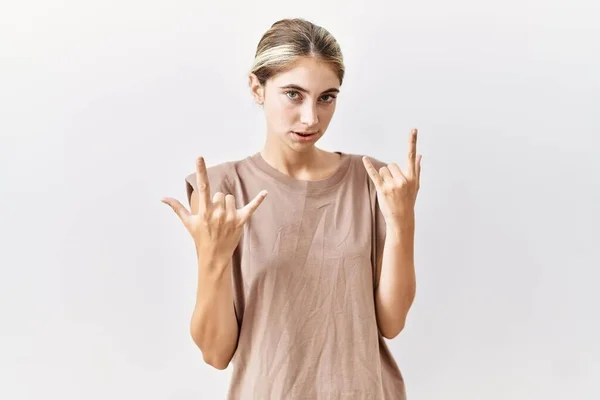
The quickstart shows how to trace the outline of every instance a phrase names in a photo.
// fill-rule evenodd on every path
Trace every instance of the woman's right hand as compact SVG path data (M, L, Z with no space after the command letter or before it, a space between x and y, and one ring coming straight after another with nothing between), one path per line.
M162 198L162 202L170 206L180 219L194 240L198 253L212 257L222 257L228 260L232 255L239 242L244 225L263 201L267 194L266 190L261 191L253 200L241 209L236 209L234 195L217 192L210 200L210 186L204 158L200 156L196 162L196 179L198 195L198 208L196 212L188 211L178 200L171 198Z

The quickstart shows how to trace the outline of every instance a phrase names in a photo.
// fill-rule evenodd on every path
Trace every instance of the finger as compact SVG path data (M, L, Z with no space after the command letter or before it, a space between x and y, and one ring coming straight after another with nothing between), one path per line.
M225 197L225 204L226 214L228 215L235 216L237 211L236 209L235 198L232 194L227 194Z
M382 178L384 182L391 182L393 181L393 177L390 171L387 167L383 166L385 167L381 167L379 171L379 174Z
M405 180L406 178L405 176L399 167L396 163L388 164L388 168L394 180Z
M225 195L221 192L216 192L213 196L212 200L213 206L225 208L226 204L225 203Z
M413 128L410 133L409 142L408 161L407 170L409 175L414 177L415 175L416 160L417 142L417 136L418 132L416 128Z
M216 192L213 197L212 202L210 213L211 218L221 222L225 220L226 215L225 196L222 192Z
M417 157L416 164L416 177L417 181L420 181L421 167L421 163L422 155L418 155Z
M183 222L185 222L189 216L190 214L188 210L177 200L172 198L164 198L160 201L170 206L171 208Z
M199 157L196 162L196 182L198 190L198 214L202 213L206 211L210 204L210 188L208 176L204 159L203 157Z
M382 178L378 172L372 164L370 160L366 155L362 158L364 166L367 172L367 173L373 182L376 188L380 188L383 184L383 182Z
M263 190L250 202L245 206L239 210L239 214L240 223L243 224L248 220L264 200L268 193L266 190Z

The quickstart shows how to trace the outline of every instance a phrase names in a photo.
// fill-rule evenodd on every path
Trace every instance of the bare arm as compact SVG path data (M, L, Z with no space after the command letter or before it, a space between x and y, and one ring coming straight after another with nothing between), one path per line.
M404 327L407 315L415 297L416 287L414 256L415 213L414 208L420 186L421 156L416 155L417 130L413 129L410 135L407 167L404 172L394 163L383 166L377 171L367 157L363 158L365 167L377 190L377 197L381 212L385 220L386 232L382 256L378 255L377 270L380 274L375 292L375 299L378 327L384 337L390 339L398 335Z
M415 297L416 289L416 283L414 263L414 221L405 221L401 224L395 225L386 224L386 236L382 258L378 261L382 264L379 269L381 273L378 286L375 293L375 297L378 325L383 336L390 339L398 335L404 328L407 315Z
M195 343L202 352L205 362L218 369L226 369L236 349L237 345L239 330L234 308L231 269L231 256L223 257L206 252L202 253L201 249L197 247L198 263L198 277L196 301L191 320L190 327L191 336ZM195 190L191 197L191 207L192 213L198 213L198 196Z
M204 159L200 156L196 163L196 188L190 196L190 212L178 200L171 198L163 198L162 201L171 207L179 217L194 240L198 262L198 279L196 301L190 324L190 330L192 338L201 351L206 362L217 369L225 369L231 360L237 346L239 329L234 309L231 265L233 254L240 240L243 226L263 201L268 192L263 190L249 204L237 210L234 195L216 192L211 201L210 194L210 184Z

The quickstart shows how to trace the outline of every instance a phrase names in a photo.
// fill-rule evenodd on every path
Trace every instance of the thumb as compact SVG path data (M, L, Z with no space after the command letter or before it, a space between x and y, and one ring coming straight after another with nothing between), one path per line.
M166 198L161 199L161 201L171 207L171 208L177 215L181 220L181 221L185 223L190 214L189 212L178 200L171 198L166 197Z

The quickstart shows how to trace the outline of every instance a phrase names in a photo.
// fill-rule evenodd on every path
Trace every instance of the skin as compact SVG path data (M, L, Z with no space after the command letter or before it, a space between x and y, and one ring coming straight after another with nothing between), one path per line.
M198 157L196 164L197 190L192 192L189 212L178 200L168 197L162 199L178 216L194 240L198 258L198 290L190 327L192 338L203 354L205 362L218 369L226 369L235 351L239 330L233 306L233 296L231 284L231 258L240 238L243 226L267 196L267 191L262 191L245 207L236 210L234 196L216 193L211 200L209 182L203 157ZM321 180L331 175L339 166L340 158L338 154L320 149L315 145L326 131L334 114L340 86L339 80L331 67L313 58L301 58L288 68L270 79L263 86L254 74L249 74L249 85L254 101L263 107L267 125L266 139L261 154L265 161L283 173L300 180ZM377 171L366 156L363 160L366 171L376 187L379 204L386 223L386 238L382 258L378 260L380 273L379 286L374 290L378 328L384 337L393 338L402 330L415 293L414 252L414 207L419 186L421 156L416 156L416 141L417 133L414 129L410 135L407 167L404 172L395 164L390 164ZM300 141L293 132L316 132L313 141Z
M368 158L363 156L363 162L369 176L376 187L378 202L386 223L386 236L382 258L378 260L380 273L378 285L375 292L375 299L378 327L383 336L389 339L394 338L403 330L408 313L415 297L416 285L414 262L415 203L420 186L421 155L417 155L417 129L413 129L410 134L406 167L403 172L395 162L376 170Z
M301 58L289 68L273 77L263 87L254 73L249 75L249 85L256 103L263 107L267 128L266 140L260 154L267 162L285 174L300 180L320 180L330 175L339 166L340 158L338 154L319 149L315 144L325 133L335 112L337 97L340 87L340 81L332 68L313 58ZM313 142L302 142L296 139L292 132L318 132Z
M234 196L217 192L211 200L209 180L204 159L200 156L196 163L196 183L198 190L193 192L191 200L191 211L187 210L180 202L172 198L161 199L174 210L194 240L198 262L198 277L196 301L190 323L190 331L192 338L202 353L205 362L217 369L226 369L236 349L239 329L234 307L231 268L232 255L240 239L243 226L264 200L268 192L262 191L249 203L241 209L236 209Z

